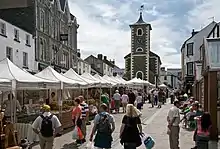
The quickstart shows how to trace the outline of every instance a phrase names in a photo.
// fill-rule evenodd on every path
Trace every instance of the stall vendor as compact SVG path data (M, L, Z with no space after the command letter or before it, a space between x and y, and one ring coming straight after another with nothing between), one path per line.
M9 120L14 116L14 113L15 115L17 111L20 112L22 110L20 104L18 100L14 99L14 96L10 94L8 94L8 100L5 100L3 103L3 108L6 110L4 111L5 117L8 121ZM12 101L11 99L12 96Z

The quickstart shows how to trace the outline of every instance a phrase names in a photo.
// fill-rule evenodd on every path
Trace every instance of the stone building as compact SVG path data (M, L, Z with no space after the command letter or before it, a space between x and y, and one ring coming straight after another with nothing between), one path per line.
M102 76L104 75L113 76L113 69L115 65L110 61L107 58L107 56L102 57L104 56L102 54L98 54L97 59L95 56L91 55L84 60L89 63L91 66L91 68L97 72L98 72L98 74Z
M76 17L70 13L68 2L68 0L16 0L16 2L13 0L7 0L7 4L5 9L1 4L0 16L5 20L27 31L32 34L35 41L35 59L38 64L38 71L42 70L49 65L51 65L59 72L64 72L71 67L77 69L77 30L79 26L76 21Z
M150 51L149 50L150 55L149 53L150 56L149 61L150 59L149 64L149 77L148 81L153 84L158 84L160 81L160 67L162 63L159 56L156 54ZM124 57L125 61L125 72L124 79L129 80L131 79L131 53L130 53ZM139 64L142 65L141 61ZM138 77L140 76L135 76Z
M149 66L150 56L149 57L150 49L150 31L152 30L151 25L143 21L142 12L140 12L140 15L138 21L135 23L130 25L131 31L131 56L130 54L131 60L131 67L130 72L131 78L137 77L145 80L149 80L149 70L150 70Z
M143 19L142 12L140 12L139 20L135 23L130 25L131 31L131 53L130 53L124 57L125 61L125 73L124 78L128 80L129 80L135 77L143 79L148 81L154 84L158 81L159 72L161 63L160 57L156 54L150 51L150 32L152 29L150 24L145 22Z

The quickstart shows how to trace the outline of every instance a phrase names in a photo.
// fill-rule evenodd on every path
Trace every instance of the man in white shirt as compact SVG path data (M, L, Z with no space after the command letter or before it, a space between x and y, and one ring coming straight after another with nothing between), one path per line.
M116 90L114 95L113 96L114 101L115 103L115 107L116 113L119 113L120 105L121 95L120 95L118 90Z
M171 108L170 109L168 113L167 119L168 123L168 128L170 131L169 135L170 149L179 149L179 138L180 126L179 128L180 120L180 115L179 108L180 104L178 100L177 100L175 101L174 102L174 106Z
M126 111L126 107L128 103L129 99L128 95L125 93L124 93L121 98L122 99L123 113L127 112Z
M39 135L39 140L40 148L43 149L51 149L53 148L54 138L57 135L55 134L60 134L57 132L61 130L58 129L61 127L61 124L59 120L56 115L51 114L50 110L50 106L48 105L44 105L42 108L42 109L44 112L43 114L37 117L32 125L33 131Z

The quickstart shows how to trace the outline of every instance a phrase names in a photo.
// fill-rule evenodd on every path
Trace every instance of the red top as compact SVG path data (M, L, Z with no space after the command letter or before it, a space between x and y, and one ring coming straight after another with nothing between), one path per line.
M78 114L80 118L81 115L81 111L82 112L80 104L79 106L73 108L72 113L72 119L75 119Z
M211 126L210 126L208 130L204 131L203 129L202 131L201 122L201 117L197 118L197 130L198 128L197 133L198 135L202 135L209 136L210 135L209 130Z

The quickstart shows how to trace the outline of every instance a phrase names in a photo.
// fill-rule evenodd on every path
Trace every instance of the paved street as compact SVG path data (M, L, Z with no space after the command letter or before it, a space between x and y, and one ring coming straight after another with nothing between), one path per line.
M142 120L145 125L143 125L144 131L146 133L150 135L154 138L156 142L155 149L168 149L169 147L168 141L168 137L166 133L167 129L166 128L166 117L168 110L172 106L168 104L164 106L160 109L154 108L149 108L150 106L149 104L145 104L144 109L142 112L143 113ZM61 137L55 139L55 144L54 149L72 149L76 148L77 149L78 148L73 145L73 141L71 138L72 132L68 132L70 133L65 134ZM181 129L180 140L180 147L186 149L190 149L193 145L192 138L193 132L189 132L183 129ZM118 139L119 134L120 124L121 124L122 114L114 114L116 122L116 130L113 135L114 139L112 147L114 149L123 149L119 142L119 137ZM80 147L78 149L82 149L86 148L86 144ZM88 134L91 130L91 126L88 126ZM39 149L39 145L32 148L35 149ZM141 145L140 149L144 149L143 145L142 147Z

